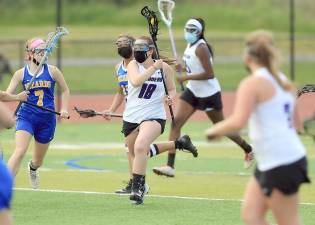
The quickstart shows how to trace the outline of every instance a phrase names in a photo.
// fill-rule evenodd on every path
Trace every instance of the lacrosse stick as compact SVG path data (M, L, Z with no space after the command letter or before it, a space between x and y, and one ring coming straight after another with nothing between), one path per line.
M157 41L157 36L159 27L158 26L158 19L155 12L149 9L148 6L146 6L141 10L141 14L147 19L149 31L150 34L155 47L157 58L160 59L159 53L156 41ZM164 87L166 96L170 95L169 94L168 91L164 78L164 72L162 68L160 70L162 76L162 80ZM175 124L174 115L173 110L171 105L169 105L169 108L173 127Z
M47 38L44 53L44 55L41 60L32 78L25 89L26 91L30 90L31 87L37 75L41 69L43 64L47 62L48 56L48 55L52 53L53 49L56 47L57 43L62 36L69 34L68 30L66 28L62 27L57 27L55 32L53 32L49 33ZM14 113L16 115L18 111L22 104L22 102L20 102L16 109Z
M315 84L309 84L305 85L300 89L297 91L297 96L300 97L302 95L306 93L311 93L311 92L315 93Z
M301 134L304 134L312 137L315 142L315 113L314 116L310 118L305 120L303 123L304 132Z
M175 42L173 34L171 27L173 18L172 17L172 12L175 6L175 2L172 0L158 0L158 8L161 15L162 19L166 25L168 29L169 35L170 40L172 49L173 57L176 59L177 65L179 61L177 53L176 48ZM182 91L184 90L184 87L182 82L180 82L180 86ZM178 77L179 76L181 76L181 71L177 72Z
M53 110L45 107L39 106L36 104L29 102L25 101L21 102L32 106L43 110L46 111L50 112L57 115L61 116L61 115L60 113ZM70 116L68 116L67 119L70 119Z
M95 111L96 110L90 109L79 109L76 107L74 107L74 110L81 116L79 117L86 118L98 116L103 116L104 118L104 114L103 113ZM107 113L105 115L112 117L120 117L118 118L124 117L121 114Z

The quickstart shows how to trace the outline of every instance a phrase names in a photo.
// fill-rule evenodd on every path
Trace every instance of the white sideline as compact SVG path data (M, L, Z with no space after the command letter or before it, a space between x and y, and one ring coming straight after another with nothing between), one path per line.
M103 192L85 191L75 191L67 190L41 189L21 188L14 188L14 190L19 191L25 191L42 192L61 193L65 193L82 194L101 195L116 195L118 194L112 193ZM195 200L214 201L224 201L241 202L244 200L240 199L229 199L213 198L197 197L177 196L156 195L154 195L148 194L147 197L160 198L169 198L178 199ZM299 204L302 205L315 206L315 203L314 203L303 202Z
M91 142L89 143L81 143L77 144L63 143L55 143L50 145L51 150L52 149L71 150L89 149L112 149L125 148L124 143L122 142ZM223 141L216 143L211 143L203 141L195 141L193 142L196 146L201 147L224 147L235 146L234 142L228 141ZM160 141L156 142L159 143L159 142Z

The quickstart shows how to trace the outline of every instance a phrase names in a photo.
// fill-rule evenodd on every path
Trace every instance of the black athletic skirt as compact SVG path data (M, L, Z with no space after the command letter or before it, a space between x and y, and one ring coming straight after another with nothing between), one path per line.
M181 94L180 98L192 106L193 108L204 111L218 110L222 110L223 107L222 102L221 96L221 92L218 92L213 95L207 97L201 98L195 96L192 91L187 88L186 88L182 94Z
M132 123L125 121L123 121L123 125L122 132L124 135L126 137L138 127L142 122L149 121L157 121L161 126L161 135L164 132L166 120L160 119L147 119L149 120L145 120L140 123Z
M277 167L270 170L264 171L259 171L257 167L254 173L255 178L256 178L264 194L269 197L272 193L272 190L275 188L282 192L283 194L288 195L294 194L298 192L299 188L302 183L310 183L310 179L308 178L307 171L307 161L305 157L297 161L290 164Z

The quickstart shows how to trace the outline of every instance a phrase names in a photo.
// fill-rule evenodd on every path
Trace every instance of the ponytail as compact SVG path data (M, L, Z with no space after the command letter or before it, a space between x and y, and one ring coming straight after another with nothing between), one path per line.
M204 36L205 28L205 23L203 19L201 18L193 18L197 20L201 23L202 27L202 30L200 35L199 40L202 39L206 42L208 48L212 57L214 57L214 52L212 47L207 41Z
M261 31L257 31L250 34L246 40L246 47L247 53L255 62L260 64L266 67L278 83L284 90L289 91L293 91L294 87L293 83L289 80L285 80L280 77L279 68L280 55L278 50L273 44L273 39L271 33Z

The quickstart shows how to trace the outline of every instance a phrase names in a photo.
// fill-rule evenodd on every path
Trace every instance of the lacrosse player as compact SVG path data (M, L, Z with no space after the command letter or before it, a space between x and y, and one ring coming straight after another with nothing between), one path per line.
M12 198L13 180L12 176L5 164L1 155L0 160L0 225L8 225L12 224L12 220L10 210L10 206ZM15 123L14 117L12 112L1 102L0 103L0 128L6 128L8 129L13 127ZM22 101L26 101L28 96L26 91L25 91L17 95L8 94L4 92L0 92L0 101L17 101L15 100ZM1 154L2 156L2 151Z
M30 87L30 93L27 101L38 106L36 107L24 103L17 112L16 133L15 137L16 145L15 149L8 162L8 166L14 176L16 175L19 169L22 160L27 150L32 137L34 135L35 143L32 158L28 165L31 184L32 188L38 188L39 182L39 177L37 169L42 165L44 157L54 136L56 122L56 118L55 114L43 110L37 107L43 107L54 110L54 90L56 82L59 85L62 93L62 104L60 114L60 118L68 118L69 115L67 109L70 96L69 89L60 70L54 66L46 64L45 62ZM12 78L10 83L6 91L9 93L13 93L18 85L21 84L26 88L29 82L38 68L39 63L44 55L45 47L45 41L39 38L34 38L26 42L26 55L27 63L25 67L16 71Z
M145 177L148 157L151 153L150 145L164 130L166 119L166 115L164 107L164 100L168 105L172 105L172 100L176 93L175 86L172 77L172 68L161 60L155 60L156 56L155 49L152 40L147 37L140 37L135 41L134 48L134 59L129 63L127 68L128 76L128 93L126 107L123 114L123 132L126 139L126 143L130 153L134 158L132 168L133 177L132 180L132 189L130 199L136 204L142 204L145 192ZM158 144L165 149L185 149L190 152L196 157L197 155L197 149L192 144L188 135L186 135L174 141ZM170 95L165 97L165 91L161 72L162 68L165 75L164 79Z
M242 129L249 119L249 135L252 142L257 162L257 167L246 188L244 200L242 208L242 218L247 225L268 224L266 220L266 213L270 208L278 225L299 225L301 222L298 213L298 204L299 200L298 193L299 188L302 183L306 183L310 181L307 175L307 168L306 151L299 138L293 124L293 118L296 117L296 104L295 89L292 83L287 79L282 78L278 68L278 58L277 49L268 42L264 41L262 37L266 37L265 32L257 32L250 35L250 39L247 39L244 55L244 61L251 74L241 82L237 92L237 97L234 112L228 119L218 123L206 131L207 139L213 139L219 136Z
M188 81L185 91L181 95L175 111L175 124L172 128L169 136L169 140L174 140L180 136L181 128L196 110L203 110L209 118L214 124L224 119L222 108L221 91L220 85L214 73L213 66L213 51L211 47L204 38L205 25L203 19L197 18L199 19L189 19L185 26L184 32L187 45L183 58L185 66L179 65L176 66L177 70L186 72L186 74L181 76L177 76L177 80L180 82ZM154 167L153 172L159 175L174 177L175 173L174 165L175 163L175 151L169 150L167 165L160 167ZM235 135L227 135L230 139L239 145L245 151L245 162L244 167L249 168L253 161L253 155L251 146L237 134Z
M11 225L12 223L12 219L10 211L10 206L12 198L13 186L13 179L11 174L2 160L1 158L0 161L0 210L0 224L3 225Z
M127 67L130 61L133 60L133 46L135 39L128 35L122 35L118 37L116 42L118 54L123 58L122 62L118 63L115 68L117 78L118 82L118 90L114 97L113 101L109 109L103 111L103 116L108 119L110 119L110 115L115 112L128 96L128 86ZM159 154L175 147L175 142L166 142L154 144L150 144L148 156L151 157L155 156ZM129 153L128 147L127 150L128 160L129 166L129 170L130 178L128 184L123 188L116 191L115 193L120 194L131 194L132 182L133 173L132 170L134 155ZM188 135L185 135L177 140L177 148L184 149L191 152L196 155L196 151ZM149 188L147 184L145 184L145 192L147 192Z

